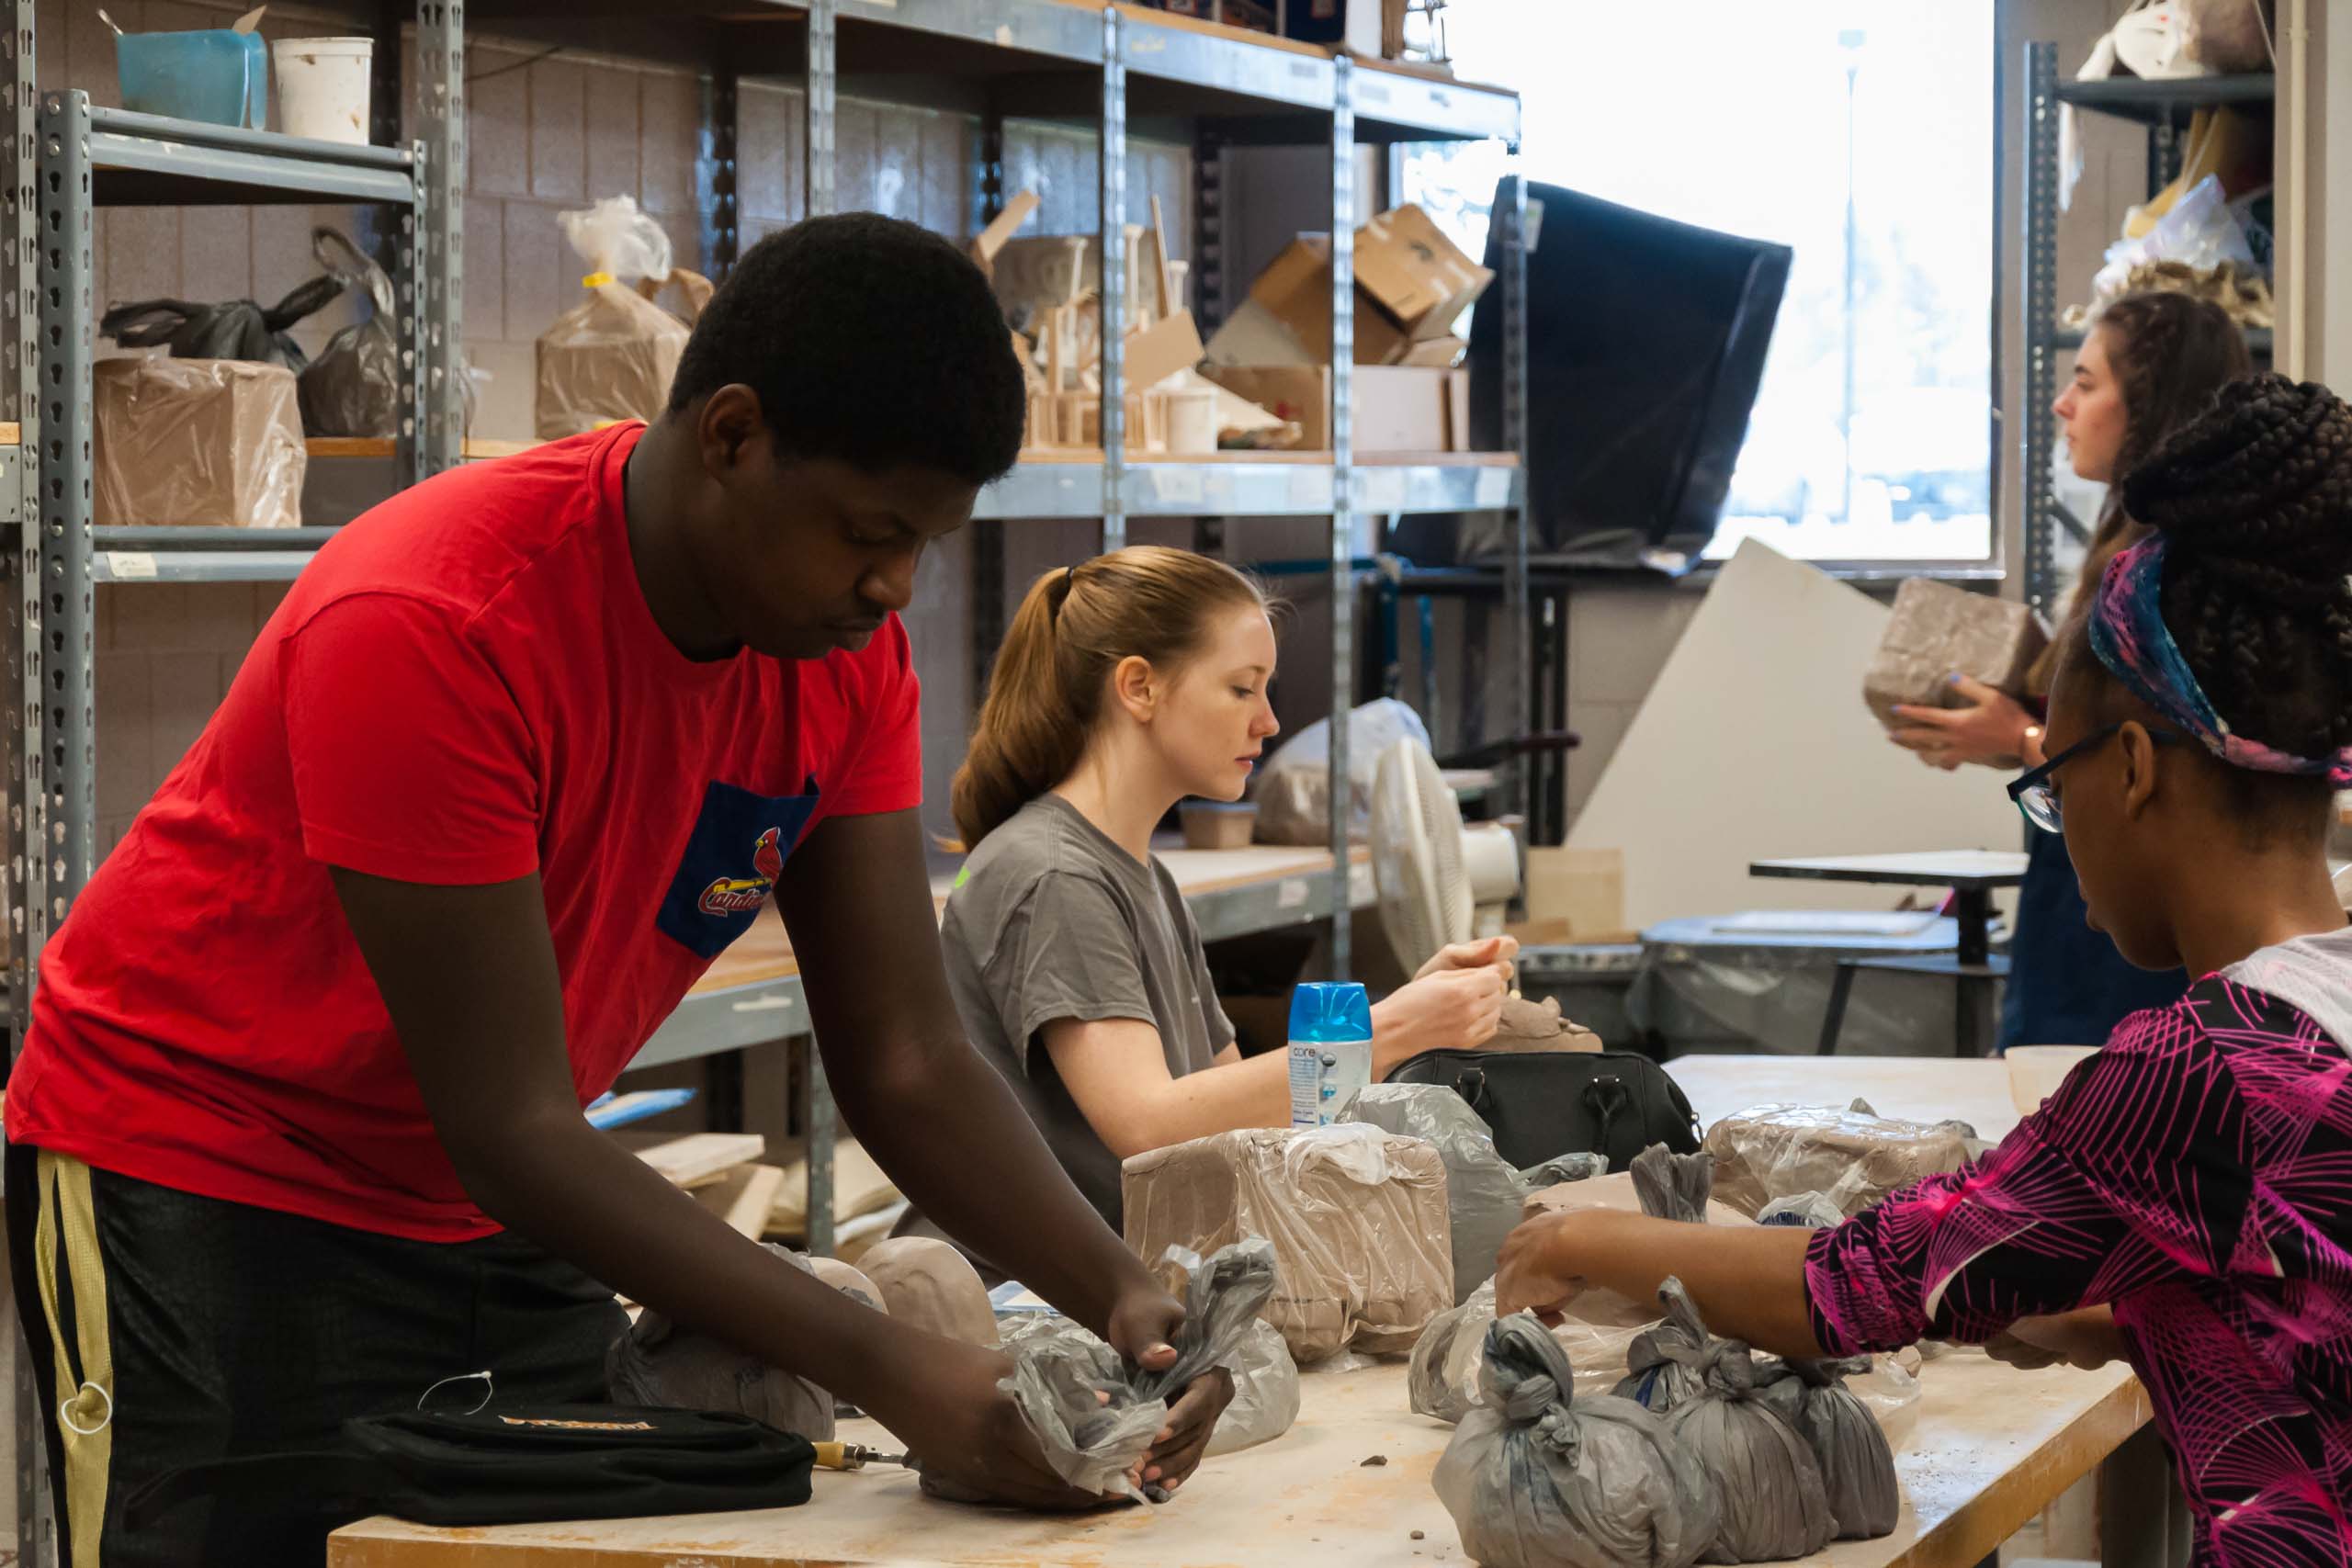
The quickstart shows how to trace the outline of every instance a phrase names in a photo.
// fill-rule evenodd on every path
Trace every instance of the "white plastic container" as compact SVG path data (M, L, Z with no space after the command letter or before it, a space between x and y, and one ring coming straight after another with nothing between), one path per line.
M287 135L349 144L367 144L370 139L372 38L333 37L278 40L273 47L279 98L279 129Z
M1167 394L1169 411L1167 446L1170 456L1193 456L1214 455L1217 449L1218 430L1216 391L1212 388L1181 389Z

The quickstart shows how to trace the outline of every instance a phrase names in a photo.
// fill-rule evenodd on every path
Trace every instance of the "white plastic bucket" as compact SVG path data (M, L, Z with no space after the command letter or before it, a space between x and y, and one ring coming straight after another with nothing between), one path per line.
M364 146L369 141L372 39L366 36L283 39L273 44L279 98L279 127L285 135Z
M1217 449L1218 424L1216 394L1213 388L1178 389L1167 395L1169 411L1167 446L1170 455L1214 455Z

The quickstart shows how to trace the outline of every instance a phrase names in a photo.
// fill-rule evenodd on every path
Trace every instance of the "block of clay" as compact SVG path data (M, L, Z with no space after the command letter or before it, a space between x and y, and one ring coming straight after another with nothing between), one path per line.
M987 1289L970 1263L953 1245L930 1237L908 1236L883 1240L868 1249L860 1259L862 1271L879 1293L889 1315L916 1328L966 1343L995 1349L1000 1342L994 1313Z
M1966 1129L1956 1122L1930 1124L1876 1116L1858 1101L1852 1108L1781 1104L1761 1105L1719 1122L1709 1129L1702 1147L1715 1157L1715 1192L1742 1213L1754 1214L1773 1200L1805 1193L1822 1193L1849 1217L1900 1189L1931 1175L1958 1170L1968 1157Z
M1880 645L1863 678L1863 696L1874 714L1889 728L1902 726L1892 708L1898 704L1924 706L1963 706L1966 701L1949 685L1949 676L1957 671L2015 696L2023 694L2029 671L2047 646L2048 637L2031 608L2021 603L1970 592L1922 576L1903 581Z
M1275 1249L1279 1283L1261 1315L1281 1334L1300 1365L1313 1364L1350 1347L1378 1353L1408 1351L1429 1320L1454 1303L1450 1218L1444 1165L1430 1144L1363 1124L1302 1129L1243 1129L1138 1155L1125 1161L1123 1177L1125 1240L1141 1258L1158 1259L1173 1245L1204 1256L1248 1236L1264 1237Z
M828 1256L806 1258L809 1270L823 1283L875 1310L888 1314L888 1307L882 1293L870 1278L856 1268Z
M677 1325L660 1313L648 1310L612 1343L606 1356L607 1393L615 1403L664 1408L721 1410L745 1415L813 1441L829 1441L835 1433L836 1405L832 1395L814 1382L775 1367L709 1335ZM808 1258L770 1243L766 1249L794 1267L822 1276L816 1266L831 1260Z

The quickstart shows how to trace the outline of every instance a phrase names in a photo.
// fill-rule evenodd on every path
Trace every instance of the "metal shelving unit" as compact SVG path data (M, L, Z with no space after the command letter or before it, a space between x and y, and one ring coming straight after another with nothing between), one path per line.
M2024 329L2025 365L2024 509L2025 591L2028 603L2048 615L2064 592L2055 563L2060 533L2087 546L2090 525L2070 513L2054 493L2051 469L2055 452L2056 354L2081 347L2086 333L2059 325L2062 299L2056 266L2059 115L2062 105L2118 118L2145 127L2148 145L2147 188L2152 195L2178 175L2183 153L2181 136L2196 109L2216 106L2268 104L2275 98L2275 79L2267 73L2165 81L2129 79L2063 83L2057 76L2056 44L2041 42L2027 45L2027 102ZM2247 333L2249 350L2258 358L2269 357L2273 333L2257 328Z

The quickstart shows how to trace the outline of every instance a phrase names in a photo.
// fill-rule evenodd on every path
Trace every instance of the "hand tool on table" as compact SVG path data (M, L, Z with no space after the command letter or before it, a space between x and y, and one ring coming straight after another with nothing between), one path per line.
M873 1448L837 1441L824 1441L814 1444L816 1466L831 1470L852 1472L861 1470L871 1464L896 1465L913 1469L911 1457L905 1453L888 1453Z

